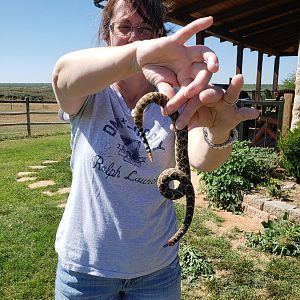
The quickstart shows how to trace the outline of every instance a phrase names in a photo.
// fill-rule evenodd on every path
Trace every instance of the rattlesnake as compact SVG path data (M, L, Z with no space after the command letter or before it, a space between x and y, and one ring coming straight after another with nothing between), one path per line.
M181 130L177 130L175 127L175 123L179 114L177 111L169 115L174 126L175 134L175 154L176 164L175 168L170 168L163 171L159 176L157 181L157 185L160 192L164 197L171 200L176 200L186 195L186 214L183 223L176 232L166 243L163 247L173 246L187 231L192 221L194 210L195 196L190 177L190 169L188 153L188 132L187 127ZM165 106L169 99L163 94L156 92L145 94L137 103L134 110L134 118L135 124L138 130L138 133L144 143L148 157L152 161L153 157L152 152L148 143L143 127L143 112L146 106L151 103L155 103L163 107ZM171 188L169 184L173 181L178 181L179 185L175 188Z

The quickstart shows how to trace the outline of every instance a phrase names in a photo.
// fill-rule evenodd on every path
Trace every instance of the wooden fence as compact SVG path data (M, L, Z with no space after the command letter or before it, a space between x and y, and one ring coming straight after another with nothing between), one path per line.
M31 129L32 125L43 125L64 124L68 124L68 122L59 121L55 122L51 121L52 122L46 121L48 122L35 122L31 121L31 115L56 115L59 113L56 111L34 111L30 109L30 105L33 104L55 104L55 102L51 101L30 101L30 97L25 97L25 102L24 100L14 101L7 101L5 100L0 102L2 105L2 103L9 104L21 104L25 105L25 111L2 111L0 112L0 116L26 116L26 122L17 122L1 123L0 121L0 127L9 126L26 126L28 136L31 136Z

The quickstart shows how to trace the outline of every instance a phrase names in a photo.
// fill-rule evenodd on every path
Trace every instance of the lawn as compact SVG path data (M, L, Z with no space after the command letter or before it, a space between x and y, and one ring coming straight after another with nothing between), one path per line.
M53 299L55 272L57 258L54 249L55 233L63 211L58 205L66 201L66 195L60 195L48 196L41 193L45 190L55 191L59 188L70 186L71 177L69 163L70 154L69 135L65 134L51 136L0 141L0 150L1 177L0 186L0 299ZM195 278L197 276L182 281L182 299L187 300L201 299L216 300L230 299L239 300L261 299L268 300L300 299L300 260L295 258L286 258L263 253L249 248L243 243L244 233L239 230L235 230L221 234L212 231L208 225L222 226L223 220L210 209L201 209L197 208L192 226L182 242L182 246L187 244L191 258L194 250L202 254L214 272L213 276ZM16 181L18 172L27 171L32 171L29 166L42 164L46 160L57 160L58 162L50 165L44 169L36 171L37 180L51 179L56 183L50 188L28 189L28 182L21 183ZM176 208L180 221L184 212L184 206L177 203ZM192 266L187 272L194 272ZM198 257L193 260L197 264Z

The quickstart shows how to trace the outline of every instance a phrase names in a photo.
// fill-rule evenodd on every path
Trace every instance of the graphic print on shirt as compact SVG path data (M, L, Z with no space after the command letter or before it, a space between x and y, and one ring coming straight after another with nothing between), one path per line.
M105 178L122 178L128 181L144 184L155 184L157 179L158 178L146 178L140 175L138 169L130 169L127 164L131 165L140 169L147 161L146 151L142 142L139 137L137 128L129 123L127 119L123 118L117 118L114 120L109 120L103 128L103 132L107 135L108 139L112 139L111 145L117 145L116 147L112 146L109 152L102 150L108 147L102 144L102 149L98 149L97 155L93 159L93 168L104 174ZM146 128L145 132L148 138L150 144L155 145L151 151L165 151L164 142L158 133L150 134L150 130ZM118 161L113 159L113 153L119 156L126 165L121 165ZM132 131L134 135L129 135Z
M138 131L136 127L129 124L127 119L123 118L117 118L114 120L110 120L109 123L104 126L103 131L112 137L116 137L120 136L117 133L119 132L122 142L122 144L118 142L118 148L119 150L118 155L122 156L124 161L140 168L143 162L144 164L147 159L145 155L141 157L140 153L145 153L143 146L140 139L134 139L122 133L124 132L124 128L134 132L136 137L138 138ZM154 133L150 138L149 135L150 129L145 129L145 132L148 137L149 143L156 143L157 140L160 139L158 135ZM158 146L151 150L156 151L160 150L165 151L165 149L163 146L163 141L160 141Z
M128 137L121 135L121 138L123 142L122 146L120 143L118 146L119 151L118 154L123 157L123 160L138 167L141 167L141 163L145 162L146 158L147 157L140 157L140 153L141 141L132 139Z

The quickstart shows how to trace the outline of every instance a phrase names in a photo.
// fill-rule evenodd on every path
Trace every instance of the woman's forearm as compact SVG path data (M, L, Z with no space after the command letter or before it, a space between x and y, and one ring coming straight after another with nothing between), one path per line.
M52 78L53 88L60 105L64 111L70 114L76 113L80 108L88 95L95 93L99 91L114 82L131 76L139 71L136 61L136 47L135 42L127 45L115 47L103 47L87 49L72 52L61 57L57 62L54 68Z
M189 141L188 145L189 153L189 157L191 166L201 171L208 172L213 170L217 168L226 161L229 157L231 153L232 149L231 145L223 149L211 149L204 139L202 127L196 127L189 130ZM229 136L229 133L215 133L209 137L215 144L220 144L227 140Z

